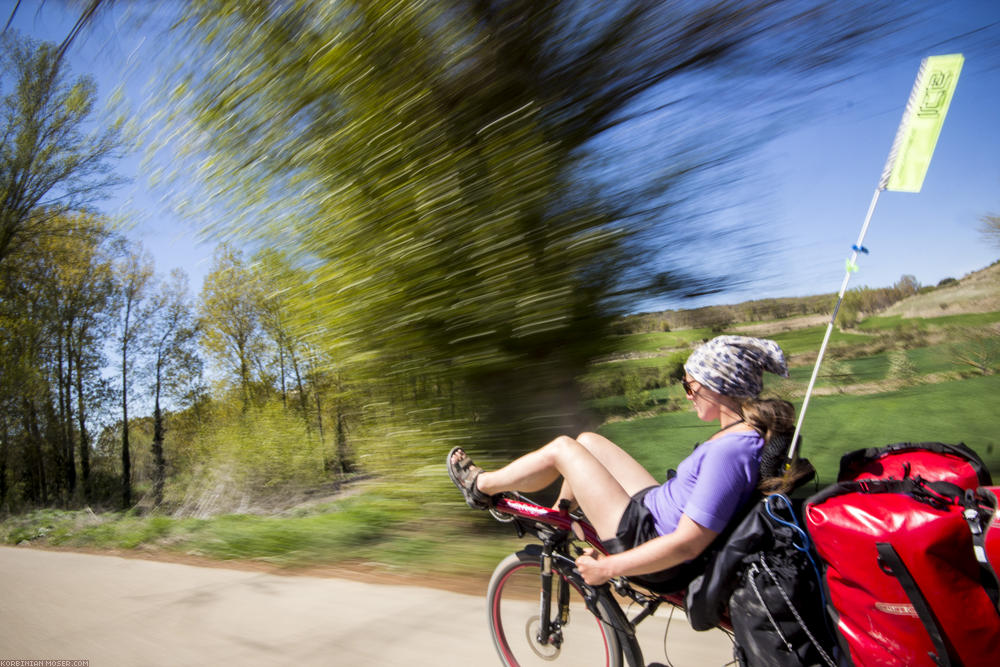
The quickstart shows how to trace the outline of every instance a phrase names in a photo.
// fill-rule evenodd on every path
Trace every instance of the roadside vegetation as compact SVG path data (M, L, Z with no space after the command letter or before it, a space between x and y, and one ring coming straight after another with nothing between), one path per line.
M280 424L257 421L258 451L226 451L225 442L245 441L246 434L216 433L214 458L231 464L204 468L214 470L215 505L172 496L172 511L139 507L122 513L46 508L13 515L0 522L0 539L3 543L130 553L170 558L250 562L288 570L354 573L397 573L408 576L454 576L457 571L486 574L499 559L519 543L513 533L484 514L467 510L437 461L425 461L403 471L354 474L326 484L319 476L294 493L270 471L295 432L269 441L267 435L281 430ZM850 450L902 441L965 442L979 453L995 476L1000 477L1000 445L995 418L1000 390L1000 356L998 348L1000 311L920 318L871 316L848 331L837 330L819 377L803 430L803 453L818 469L818 480L806 493L835 480L840 456ZM596 428L634 454L646 467L661 475L712 432L689 411L677 377L690 346L715 334L709 326L689 329L623 335L615 352L589 370L584 379ZM788 398L799 407L823 330L813 325L783 332L786 320L767 321L776 333L744 332L738 323L724 332L772 336L788 351L792 364L790 379L769 378L765 391ZM498 463L503 457L485 452L482 460ZM308 449L297 448L299 460L308 460ZM998 264L987 270L997 275Z
M427 572L487 571L506 530L464 506L442 470L443 453L460 442L491 467L562 433L596 428L621 440L654 469L666 467L705 435L678 386L684 360L699 341L724 332L772 336L786 348L793 374L768 390L801 401L833 298L822 294L626 316L644 302L720 293L733 285L730 257L752 267L771 253L753 222L719 214L753 151L786 121L798 117L855 62L869 62L900 23L899 3L709 2L693 13L684 3L531 1L496 3L270 3L266 21L253 4L192 0L147 17L164 31L107 22L161 43L153 95L134 111L122 100L121 117L102 118L94 80L72 73L74 37L116 3L93 0L61 45L31 40L7 24L0 53L0 342L0 539L5 543L254 562L294 567L340 564ZM905 275L890 287L855 287L844 299L806 434L824 478L841 450L901 438L961 439L992 457L997 360L998 266L928 287ZM122 221L98 208L120 183L116 161L136 140L147 143L149 189L172 200L177 215L219 243L201 284L191 289L183 272L158 273L150 252L124 230L155 214L112 204ZM687 263L707 251L715 262Z

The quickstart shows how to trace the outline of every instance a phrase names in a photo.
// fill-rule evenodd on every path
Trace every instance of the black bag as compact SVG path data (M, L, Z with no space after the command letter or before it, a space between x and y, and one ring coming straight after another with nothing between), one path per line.
M714 555L704 573L694 579L688 587L686 602L689 623L697 630L708 630L726 619L726 610L735 635L737 657L741 665L793 666L823 664L834 667L834 640L826 623L822 591L807 535L799 526L791 502L787 497L776 493L759 501L732 533L722 548Z

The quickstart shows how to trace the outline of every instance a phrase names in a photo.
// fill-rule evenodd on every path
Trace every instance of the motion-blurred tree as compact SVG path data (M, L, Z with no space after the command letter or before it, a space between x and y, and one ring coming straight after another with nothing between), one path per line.
M723 262L679 260L694 242L719 228L692 225L678 205L705 190L704 171L729 161L758 129L728 122L727 112L750 108L774 109L775 91L794 89L798 74L824 67L854 52L884 20L879 5L792 1L701 3L636 0L608 3L514 1L253 3L214 0L189 3L176 29L188 43L174 94L194 123L187 137L171 134L173 145L212 153L198 164L214 187L206 202L219 229L235 238L281 249L311 276L294 294L302 326L355 381L365 380L372 413L421 427L437 422L450 438L471 437L460 425L472 425L484 446L532 447L542 437L582 426L576 378L591 359L607 350L609 321L641 295L706 291L718 286ZM746 93L727 109L709 92L725 89ZM647 135L653 127L661 133L655 151Z
M120 145L120 128L116 126L88 130L96 92L94 82L86 76L67 83L65 65L61 64L57 45L26 40L13 31L0 36L0 117L0 269L8 256L27 241L41 234L59 234L67 231L58 224L68 212L81 211L105 194L109 188L121 180L110 171L110 160L116 156Z
M154 300L153 316L149 326L152 337L150 362L152 366L150 374L153 379L153 439L152 448L154 463L154 502L157 507L163 503L163 492L166 476L166 460L164 454L164 443L165 427L160 399L165 395L181 399L191 394L189 388L201 378L202 363L197 351L198 330L193 306L190 302L187 289L187 275L178 268L171 272L169 279L161 284Z

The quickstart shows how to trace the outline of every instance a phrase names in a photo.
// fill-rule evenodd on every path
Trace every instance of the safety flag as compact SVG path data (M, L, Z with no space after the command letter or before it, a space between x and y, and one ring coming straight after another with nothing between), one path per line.
M964 60L962 53L923 58L918 74L879 183L879 189L916 193L920 190L953 95Z
M881 192L886 190L916 193L920 190L957 83L964 60L962 53L929 57L923 59L878 186L875 190L857 241L852 247L852 254L847 260L845 274L831 318L827 326L806 392L799 410L799 415L786 460L792 461L799 442L799 436L809 402L851 275L859 269L856 262L859 253L869 254L863 242Z

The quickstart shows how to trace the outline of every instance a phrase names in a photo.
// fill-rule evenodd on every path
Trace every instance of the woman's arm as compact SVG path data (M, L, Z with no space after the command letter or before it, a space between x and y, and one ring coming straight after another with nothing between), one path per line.
M614 577L654 573L673 567L698 556L709 546L718 533L700 525L686 515L682 515L677 527L672 533L658 537L627 551L607 556L599 556L592 549L576 560L576 564L587 584L594 585L602 584Z

